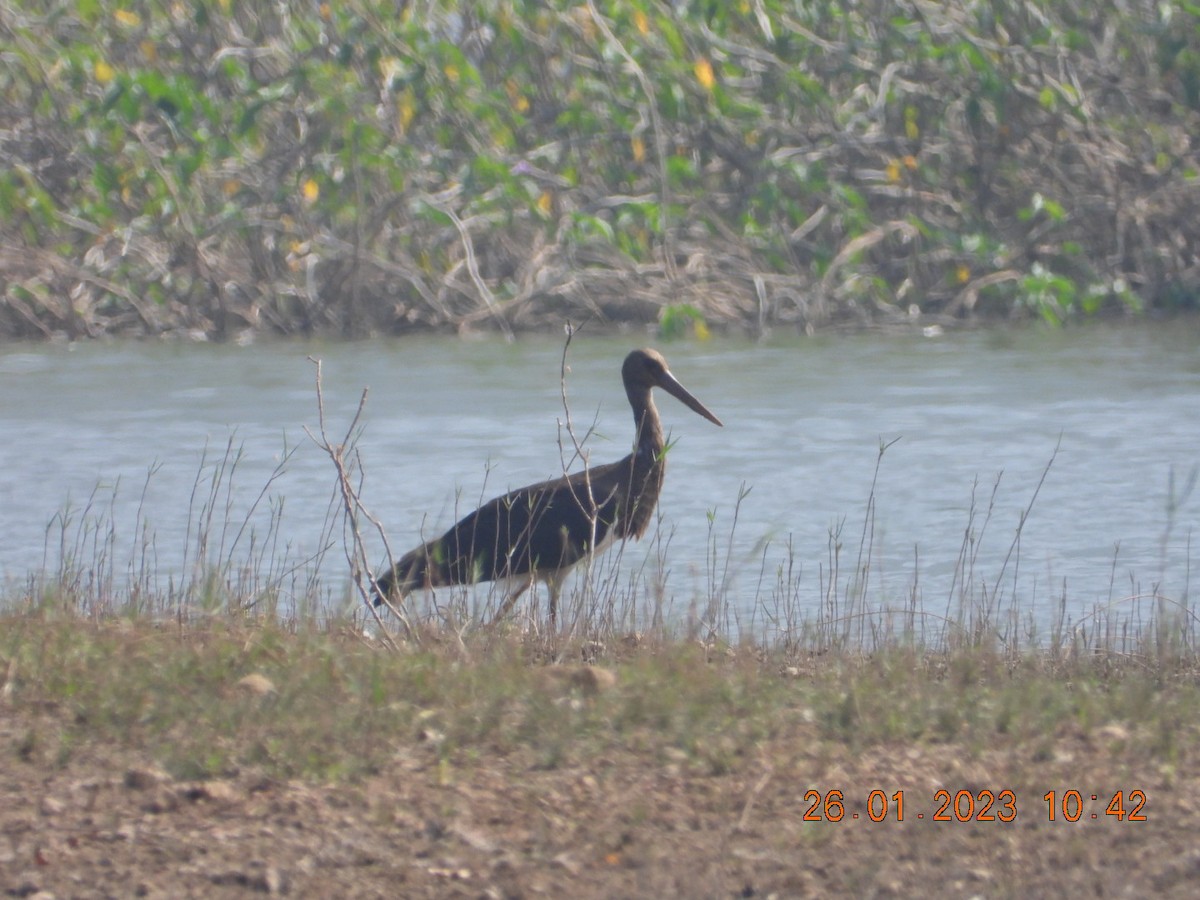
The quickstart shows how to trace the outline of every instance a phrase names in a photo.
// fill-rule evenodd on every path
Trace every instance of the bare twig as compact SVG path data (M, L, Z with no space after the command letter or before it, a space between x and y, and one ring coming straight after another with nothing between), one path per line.
M338 488L351 539L346 548L347 559L355 576L354 583L365 606L379 627L385 643L394 650L399 647L388 632L374 604L374 598L382 596L371 570L364 541L358 523L360 514L383 536L383 525L363 505L358 489L351 482L347 460L348 451L353 451L356 430L366 404L368 389L363 389L357 409L341 441L336 443L331 441L327 432L323 393L321 360L310 357L316 368L315 380L318 411L318 431L316 435L307 425L304 430L317 446L328 455L337 472ZM419 635L405 610L384 596L383 601L402 623L410 639L419 644ZM360 572L367 572L367 584L363 583ZM391 561L390 548L387 555Z
M465 254L466 267L473 283L501 330L509 340L513 340L513 333L507 321L499 310L494 296L479 272L472 238L468 229L454 211L447 206L436 204L432 197L426 197L425 201L450 219L459 233Z

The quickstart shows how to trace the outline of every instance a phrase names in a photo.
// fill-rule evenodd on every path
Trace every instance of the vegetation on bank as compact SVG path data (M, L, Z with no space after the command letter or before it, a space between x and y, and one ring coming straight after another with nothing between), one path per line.
M1200 12L1185 3L926 2L663 4L646 1L467 4L326 3L0 1L0 333L22 336L152 334L181 329L220 339L244 332L370 334L433 328L518 330L590 316L608 322L658 322L668 332L711 326L814 328L841 321L939 321L965 317L1031 315L1057 322L1079 314L1195 308L1200 195L1193 135L1200 130Z

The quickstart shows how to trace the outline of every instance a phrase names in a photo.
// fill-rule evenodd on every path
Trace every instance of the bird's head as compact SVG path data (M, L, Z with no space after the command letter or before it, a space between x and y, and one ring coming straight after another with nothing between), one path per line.
M623 364L622 375L627 391L632 395L656 387L663 389L697 413L720 427L723 423L680 384L671 373L662 354L652 348L633 350L627 356Z

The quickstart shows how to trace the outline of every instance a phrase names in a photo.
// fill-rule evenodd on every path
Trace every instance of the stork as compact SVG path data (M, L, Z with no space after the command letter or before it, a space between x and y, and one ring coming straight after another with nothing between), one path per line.
M411 550L376 580L376 607L386 599L402 598L416 589L504 580L516 585L497 613L497 620L509 612L518 597L538 579L546 584L549 595L549 623L555 627L559 595L566 576L573 566L619 540L642 537L648 527L664 481L666 447L661 421L650 391L658 386L719 427L723 423L674 378L663 356L653 348L630 351L623 363L622 377L636 425L633 451L621 460L514 490L490 501L462 519L441 536Z

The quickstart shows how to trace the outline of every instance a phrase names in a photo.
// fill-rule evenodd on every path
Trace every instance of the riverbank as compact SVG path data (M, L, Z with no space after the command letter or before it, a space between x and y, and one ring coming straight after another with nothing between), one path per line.
M9 125L0 135L0 336L36 338L176 334L222 341L262 334L363 336L401 333L544 330L568 320L660 328L666 334L907 323L946 328L962 321L1122 316L1196 309L1200 194L1193 135L1199 131L1197 13L1185 5L1038 3L1000 9L875 2L797 8L770 0L726 8L628 2L609 12L576 2L396 13L389 5L294 7L264 2L198 7L153 4L141 13L107 0L80 7L49 0L0 8L15 60L0 91Z
M1199 788L1197 661L1147 643L1142 653L1006 654L996 646L966 646L939 654L896 645L873 653L790 654L758 648L612 635L609 641L570 645L499 631L466 639L427 632L420 643L389 651L346 623L323 628L215 618L189 624L133 619L98 621L46 609L6 614L0 624L0 879L11 893L239 896L252 892L310 896L466 896L569 892L573 895L907 895L931 883L982 896L1108 894L1151 888L1157 896L1187 896L1194 883L1195 794Z

